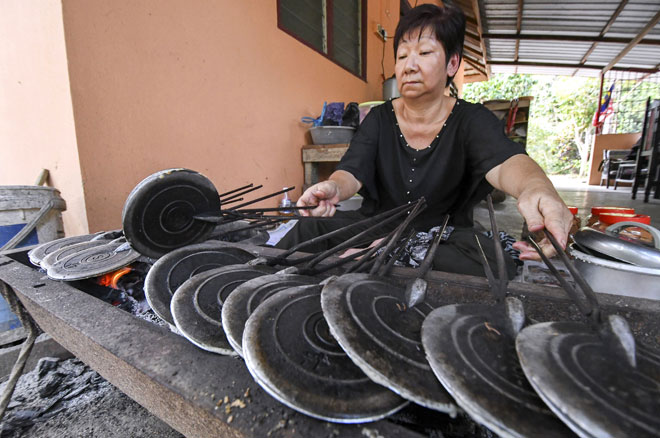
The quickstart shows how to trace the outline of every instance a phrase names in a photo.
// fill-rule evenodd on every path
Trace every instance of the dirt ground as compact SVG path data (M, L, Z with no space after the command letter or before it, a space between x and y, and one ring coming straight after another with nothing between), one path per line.
M182 438L183 436L125 395L80 361L76 359L60 360L52 358L42 358L34 370L21 376L4 418L0 425L0 438L16 438L20 437L41 438L90 438L94 437L113 438L145 438L149 437L170 438ZM6 382L1 382L0 391L4 390Z

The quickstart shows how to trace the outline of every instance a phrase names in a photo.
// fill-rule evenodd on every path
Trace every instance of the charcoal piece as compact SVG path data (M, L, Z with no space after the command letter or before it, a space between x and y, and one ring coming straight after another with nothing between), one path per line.
M22 402L15 400L11 400L6 409L9 410L11 410L22 405Z
M53 398L50 402L43 407L41 409L40 416L42 416L50 411L55 407L57 407L56 411L57 410L58 410L62 407L62 403L61 403L64 398L69 392L60 391L57 396Z
M36 410L27 409L25 410L21 410L14 412L12 416L8 421L10 428L14 429L32 426L34 423L35 418L39 416L40 412Z
M55 410L45 413L42 415L41 415L40 419L46 420L46 419L57 416L58 414L67 410L67 408L63 406Z
M88 369L86 365L82 364L75 364L72 368L70 373L77 377L81 376L84 372Z
M52 358L47 357L40 359L37 365L38 374L38 378L41 379L49 372L56 369L59 361L60 360L56 358Z
M69 400L76 397L91 387L91 383L88 383L70 392L64 396L64 400Z
M58 391L66 376L60 373L55 372L50 374L42 380L39 385L38 391L41 398L47 398L58 392Z
M98 373L94 373L90 380L90 383L94 385L97 385L103 382L104 380Z

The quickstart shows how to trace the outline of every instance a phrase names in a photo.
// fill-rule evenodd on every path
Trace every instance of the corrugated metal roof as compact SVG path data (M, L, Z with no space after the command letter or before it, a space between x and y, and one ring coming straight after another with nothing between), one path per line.
M640 70L643 74L660 70L660 0L580 0L576 1L508 0L456 0L468 17L467 39L473 52L471 62L475 64L474 59L479 58L481 63L472 67L488 72L528 72L554 74L558 73L591 76L598 76L604 68ZM482 58L474 53L476 48L480 55L485 50L486 66ZM636 45L629 47L635 39L641 39Z

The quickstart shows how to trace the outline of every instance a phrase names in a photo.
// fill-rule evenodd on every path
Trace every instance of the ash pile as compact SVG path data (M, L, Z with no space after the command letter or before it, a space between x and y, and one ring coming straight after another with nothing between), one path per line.
M42 358L34 370L21 376L0 427L0 437L9 438L30 437L34 438L51 437L82 437L101 436L108 437L117 436L118 430L124 436L130 436L135 438L144 437L182 438L182 436L115 388L98 374L77 359L59 360L55 358ZM0 390L4 390L6 382L0 385Z

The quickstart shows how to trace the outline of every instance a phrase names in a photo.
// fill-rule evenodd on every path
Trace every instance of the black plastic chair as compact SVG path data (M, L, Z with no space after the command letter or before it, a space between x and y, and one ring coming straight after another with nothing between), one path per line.
M636 199L637 191L639 187L644 186L644 202L648 202L651 190L654 190L654 199L660 199L660 133L658 128L660 121L660 100L651 101L649 97L647 104L643 128L641 145L638 149L632 191L632 199ZM644 165L648 161L648 166Z
M634 160L626 160L631 150L619 150L603 149L603 159L599 167L601 171L601 176L600 185L602 186L604 180L607 188L609 188L610 184L610 180L614 179L616 180L619 167L622 164L636 163Z

